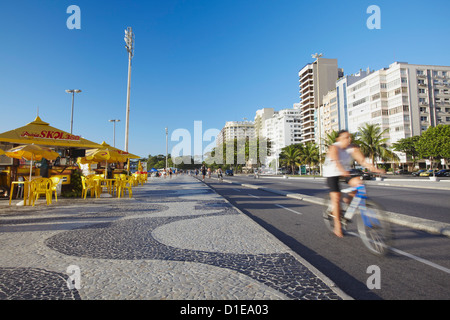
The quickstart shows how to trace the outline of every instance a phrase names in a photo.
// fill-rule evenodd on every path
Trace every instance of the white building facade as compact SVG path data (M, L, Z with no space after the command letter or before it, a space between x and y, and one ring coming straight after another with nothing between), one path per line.
M250 121L227 121L217 137L216 142L216 147L228 141L234 141L235 137L238 140L242 140L246 138L250 139L254 139L256 138L254 122Z
M403 138L419 135L431 126L435 126L439 124L450 124L450 67L445 66L411 65L407 63L395 62L390 67L376 71L357 81L347 87L347 104L348 128L349 132L355 132L366 123L373 124L379 124L382 130L386 130L385 136L388 140L388 146ZM407 162L404 154L398 153L401 162Z
M285 109L275 112L273 116L265 121L265 128L262 136L270 141L270 155L267 159L267 164L277 159L277 158L283 148L289 145L301 143L302 139L301 112L299 104L294 104L293 109Z

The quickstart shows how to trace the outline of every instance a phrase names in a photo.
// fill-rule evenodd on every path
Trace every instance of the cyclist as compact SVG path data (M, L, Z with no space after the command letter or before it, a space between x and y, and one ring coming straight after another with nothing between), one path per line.
M338 132L338 136L335 143L330 146L324 163L323 176L327 178L327 184L330 190L330 197L333 210L334 222L335 229L334 232L338 237L343 237L341 222L340 217L341 207L340 209L341 195L339 181L342 177L351 187L356 187L361 184L361 180L359 176L350 175L351 163L352 165L354 159L361 165L373 172L378 173L384 173L385 171L374 166L366 161L364 156L361 152L359 148L351 143L351 134L346 130L342 130ZM349 194L352 197L355 193Z
M218 180L221 181L223 180L223 172L221 168L219 167L217 171L218 176Z

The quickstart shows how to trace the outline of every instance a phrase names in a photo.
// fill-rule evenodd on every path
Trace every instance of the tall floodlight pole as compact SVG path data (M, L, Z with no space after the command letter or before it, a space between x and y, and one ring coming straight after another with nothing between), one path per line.
M116 122L120 122L120 119L111 119L113 120L109 120L109 122L113 122L113 145L115 148L115 142Z
M165 130L166 134L166 171L168 167L168 129L166 126Z
M81 93L82 91L78 89L73 89L69 90L66 90L67 93L72 93L72 99L71 116L70 129L70 133L73 134L73 122L74 104L74 97L75 93Z
M134 46L135 38L131 27L128 27L125 31L125 35L124 39L126 44L125 46L127 50L129 59L128 70L128 76L127 99L126 117L125 134L125 151L128 152L128 145L129 127L129 123L130 101L130 96L131 74L131 70L132 60L134 53Z
M323 54L322 53L318 54L316 53L312 55L312 58L316 59L317 67L317 99L318 97L317 106L318 121L319 141L319 163L320 175L322 175L322 166L323 168L322 161L322 137L321 133L322 129L321 126L320 105L320 93L321 95L320 88L320 81L319 62L319 58L323 56Z

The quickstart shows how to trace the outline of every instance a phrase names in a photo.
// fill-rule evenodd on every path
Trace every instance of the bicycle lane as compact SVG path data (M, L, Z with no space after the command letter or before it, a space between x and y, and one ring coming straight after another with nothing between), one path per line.
M351 236L338 239L327 231L322 219L322 201L305 201L272 192L246 184L208 183L219 193L265 228L336 283L338 287L356 299L415 299L424 297L438 299L449 295L449 265L446 253L450 247L448 238L430 235L426 233L395 225L394 230L397 235L394 245L395 249L385 258L379 258L369 253L357 235L356 226L354 222L350 227ZM370 266L378 266L382 274L382 289L370 290L367 286L367 282L370 276L367 272ZM421 294L415 292L420 288Z

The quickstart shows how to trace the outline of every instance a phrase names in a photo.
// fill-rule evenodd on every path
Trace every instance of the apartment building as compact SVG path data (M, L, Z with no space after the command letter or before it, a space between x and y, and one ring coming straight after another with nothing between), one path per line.
M328 92L323 98L323 104L319 107L318 112L320 112L320 116L321 122L320 126L315 126L318 131L318 127L320 127L322 131L321 134L322 138L325 138L327 134L329 134L333 131L339 131L340 129L339 116L339 112L337 100L337 90L335 89Z
M360 80L364 78L371 73L369 67L366 71L362 70L355 74L345 75L338 79L336 83L336 100L338 112L338 131L343 129L348 130L348 111L347 100L348 102L347 95L347 87Z
M239 140L247 138L250 139L256 139L255 131L255 127L254 122L250 121L227 121L217 137L216 142L217 147L227 141L233 141L236 137L238 141Z
M275 112L274 108L263 108L261 109L256 111L256 114L254 120L255 133L256 137L264 137L265 125L265 121L268 119L272 118L275 113Z
M318 135L316 134L315 123L315 112L322 103L323 97L328 91L336 88L336 80L343 75L343 71L337 67L337 59L329 59L318 57L315 62L307 64L299 72L300 104L300 108L302 128L302 136L303 142L311 141L318 142Z
M301 143L302 141L301 110L299 104L294 104L293 109L285 109L275 112L273 116L265 121L265 129L263 132L263 136L271 142L271 154L267 159L267 163L269 163L275 159L280 153L283 148L289 145Z
M450 124L450 67L445 66L412 65L402 62L396 62L385 68L374 72L348 86L347 91L348 128L349 132L355 132L366 123L373 124L380 124L382 130L386 130L385 136L388 140L388 144L392 144L400 139L422 134L429 126L435 126L439 124ZM401 162L407 162L404 154L398 153Z

